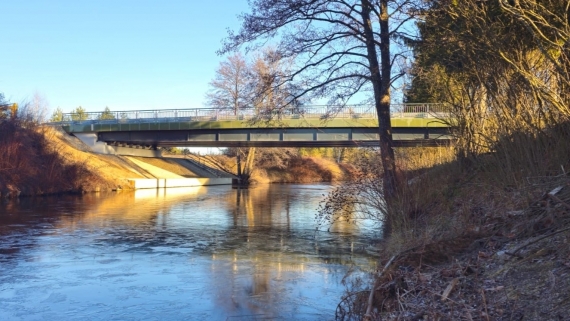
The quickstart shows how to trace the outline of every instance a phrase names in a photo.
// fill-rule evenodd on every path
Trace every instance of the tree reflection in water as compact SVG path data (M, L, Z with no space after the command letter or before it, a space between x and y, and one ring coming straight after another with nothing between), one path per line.
M332 227L330 231L315 232L315 212L322 197L330 188L325 185L267 185L249 189L235 189L225 186L143 191L34 199L22 199L17 203L0 203L0 261L3 267L3 278L0 284L0 299L3 303L0 319L12 319L21 311L28 311L31 319L68 312L71 302L76 307L70 315L74 318L96 315L103 319L121 318L126 312L145 318L178 319L183 316L193 319L224 319L234 316L257 315L274 318L330 319L344 288L341 282L348 270L373 271L376 259L364 249L375 236L374 231L347 224ZM30 313L37 308L39 314ZM38 275L32 280L28 275Z

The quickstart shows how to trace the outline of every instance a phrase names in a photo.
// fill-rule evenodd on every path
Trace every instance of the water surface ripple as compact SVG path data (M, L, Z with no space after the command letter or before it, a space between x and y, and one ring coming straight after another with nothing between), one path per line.
M0 320L305 320L330 320L345 288L342 282L348 271L356 271L352 276L364 275L375 268L375 258L369 251L369 243L377 237L376 229L369 225L357 226L342 223L316 233L315 213L319 202L331 187L325 185L268 185L241 191L224 186L154 190L77 196L50 197L0 202Z

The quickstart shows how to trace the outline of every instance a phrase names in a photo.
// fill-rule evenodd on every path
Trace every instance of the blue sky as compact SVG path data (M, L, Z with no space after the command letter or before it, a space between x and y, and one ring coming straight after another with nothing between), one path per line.
M216 55L215 51L221 47L221 41L227 34L227 28L236 29L240 26L237 15L248 10L247 0L187 1L117 0L80 1L76 0L9 0L2 3L2 25L0 32L2 47L0 51L0 90L10 102L21 102L30 99L37 93L44 97L52 110L59 107L66 113L80 105L89 111L101 111L107 106L114 110L185 108L203 107L205 93L219 63L224 58Z

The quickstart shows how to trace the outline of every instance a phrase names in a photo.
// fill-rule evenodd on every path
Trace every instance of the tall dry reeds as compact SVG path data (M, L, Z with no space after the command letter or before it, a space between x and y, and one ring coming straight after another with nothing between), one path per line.
M394 205L396 211L400 214L395 222L393 238L389 243L394 251L443 239L452 239L472 232L481 236L496 233L502 224L510 224L507 214L524 210L558 185L562 179L567 181L570 164L570 122L555 125L538 132L520 131L499 137L490 147L491 152L479 155L467 165L462 162L457 161L439 165L410 181L403 188ZM524 218L520 217L517 224L524 225ZM529 222L529 227L535 223Z
M519 131L500 137L492 147L492 152L480 157L480 169L488 181L493 181L495 185L510 186L518 188L525 186L543 178L567 174L570 164L570 122L565 122L548 127L540 131Z
M549 183L561 176L567 177L570 166L570 121L547 127L540 131L521 130L500 137L488 147L489 152L472 156L469 162L456 158L454 147L396 150L399 157L399 174L402 182L395 197L388 204L385 200L381 188L381 168L373 161L362 164L354 180L337 187L322 204L320 211L321 224L329 224L339 219L355 222L361 219L372 219L381 224L389 223L390 239L386 244L386 249L392 252L442 239L450 239L470 233L485 233L489 219L497 213L505 213L526 208L529 203L549 191Z

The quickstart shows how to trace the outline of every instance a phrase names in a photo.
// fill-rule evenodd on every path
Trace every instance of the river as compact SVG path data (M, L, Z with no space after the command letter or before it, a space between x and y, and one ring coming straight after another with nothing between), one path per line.
M315 215L319 204L331 187L327 185L264 185L249 189L233 189L229 186L219 186L104 193L0 201L0 320L308 320L334 320L335 309L348 284L377 268L372 244L379 236L372 221L357 226L342 222L331 227L325 226L316 231Z

